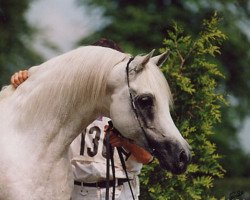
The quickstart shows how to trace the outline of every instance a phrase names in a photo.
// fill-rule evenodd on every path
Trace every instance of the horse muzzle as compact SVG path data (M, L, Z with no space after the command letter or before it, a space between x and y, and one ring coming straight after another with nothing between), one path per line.
M150 146L154 149L153 151L153 155L158 159L162 168L167 170L174 174L181 174L185 172L189 163L191 162L191 157L190 148L188 144L184 142L184 145L176 141L175 142L170 140L164 140L159 142L153 141L152 141Z

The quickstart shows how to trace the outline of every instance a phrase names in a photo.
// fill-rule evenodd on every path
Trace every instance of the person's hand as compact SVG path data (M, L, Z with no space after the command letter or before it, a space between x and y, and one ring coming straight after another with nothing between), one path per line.
M139 163L146 164L150 163L153 159L153 157L149 152L133 143L132 143L127 139L120 136L119 132L114 127L111 131L110 129L110 143L112 147L122 147L132 154ZM104 128L104 131L107 132L109 126L107 124Z
M112 147L121 147L125 145L123 144L127 142L125 141L126 139L121 137L116 129L114 129L110 131L110 143ZM108 128L108 124L104 129L105 129L105 133L106 132Z
M23 71L16 72L13 76L12 74L11 80L11 84L16 88L28 78L28 72L27 70L23 70Z
M115 132L111 131L110 134L110 143L112 147L121 147L125 145L123 144L127 141L124 140L127 140L123 138L118 135Z

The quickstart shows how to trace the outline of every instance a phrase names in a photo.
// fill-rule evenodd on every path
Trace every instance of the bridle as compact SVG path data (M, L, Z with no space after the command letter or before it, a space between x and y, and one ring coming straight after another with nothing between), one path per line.
M109 200L109 182L110 178L109 174L110 174L109 170L110 164L109 162L111 161L111 166L114 179L115 177L115 169L113 155L113 149L110 144L109 138L110 136L110 132L113 128L113 125L111 121L109 121L109 127L107 131L106 129L106 145L107 151L106 164L106 200ZM134 57L131 57L128 62L126 66L126 77L129 93L131 106L139 125L146 139L150 149L150 154L151 152L152 156L155 150L151 148L150 142L147 135L145 130L139 118L139 113L135 105L134 96L133 98L132 90L130 86L129 75L129 67L130 63L134 60ZM117 147L118 154L124 171L126 175L126 178L128 182L129 186L133 199L135 199L133 192L128 175L124 159L122 155L121 147ZM115 186L113 186L113 191L112 200L114 200L115 196Z
M149 146L150 152L153 156L155 150L151 148L150 141L142 124L139 118L139 116L140 116L138 111L135 105L135 103L133 95L131 91L132 91L131 86L130 88L129 73L129 67L130 63L134 60L134 57L131 57L128 62L126 66L126 77L129 93L131 106L139 125L146 139Z

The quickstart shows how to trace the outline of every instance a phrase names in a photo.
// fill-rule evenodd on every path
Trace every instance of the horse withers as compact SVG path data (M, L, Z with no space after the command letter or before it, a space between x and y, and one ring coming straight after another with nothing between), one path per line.
M176 174L184 172L190 160L189 146L183 138L174 124L170 115L169 106L171 99L171 94L166 80L158 67L165 61L168 53L152 57L153 52L143 56L138 55L131 60L131 56L108 48L91 46L85 46L52 59L38 66L29 69L30 78L15 90L10 85L0 93L0 199L9 200L58 200L69 200L73 184L73 178L68 155L69 145L83 129L100 115L110 117L113 121L115 127L120 131L122 135L151 152L158 158L162 167Z

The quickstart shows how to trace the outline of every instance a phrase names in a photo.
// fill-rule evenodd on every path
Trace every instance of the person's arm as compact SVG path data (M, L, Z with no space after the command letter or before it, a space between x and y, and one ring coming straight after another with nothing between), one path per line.
M12 75L11 80L11 84L16 88L22 83L29 77L28 71L27 70L23 70L23 71L16 72L16 73Z
M153 157L149 152L135 144L132 143L128 140L122 137L117 134L117 130L114 129L114 130L110 132L110 143L112 147L122 147L124 148L131 153L139 163L146 164L150 163L153 159Z

